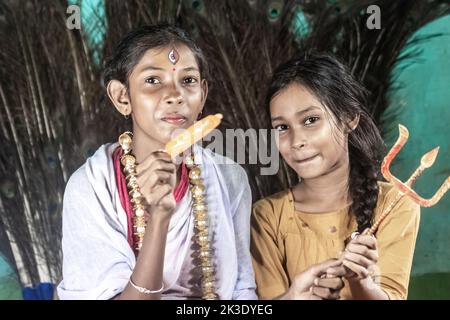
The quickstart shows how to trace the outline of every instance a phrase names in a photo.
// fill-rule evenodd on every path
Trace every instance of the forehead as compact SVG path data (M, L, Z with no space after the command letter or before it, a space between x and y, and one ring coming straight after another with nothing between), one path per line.
M139 72L149 66L170 70L175 66L178 67L193 67L198 68L198 64L196 60L195 56L191 49L187 46L183 44L175 44L166 46L149 49L146 51L134 69L135 72ZM169 54L173 48L178 54L178 60L174 66L169 58Z
M313 106L319 108L323 111L325 111L324 107L317 97L309 90L304 86L298 83L292 83L285 88L280 91L271 99L270 104L270 112L273 114L290 113L294 113L305 110Z

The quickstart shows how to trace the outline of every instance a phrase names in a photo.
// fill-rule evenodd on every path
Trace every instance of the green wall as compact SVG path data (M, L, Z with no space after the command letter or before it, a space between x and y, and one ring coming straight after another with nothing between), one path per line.
M407 144L392 167L395 174L405 180L414 170L418 166L421 156L439 144L441 148L438 157L433 167L427 170L418 181L415 188L421 195L427 198L432 196L450 173L450 26L450 14L428 24L419 30L414 36L422 36L441 33L441 35L422 41L404 50L417 50L413 61L399 63L393 74L394 86L401 86L389 92L389 107L383 116L382 127L386 129L384 135L387 146L391 147L398 135L397 123L405 124L411 133ZM429 208L422 208L420 229L414 258L409 299L437 299L441 298L450 299L450 192L436 206Z
M4 256L0 252L0 300L11 299L22 299L22 293L21 288L14 270L10 266Z

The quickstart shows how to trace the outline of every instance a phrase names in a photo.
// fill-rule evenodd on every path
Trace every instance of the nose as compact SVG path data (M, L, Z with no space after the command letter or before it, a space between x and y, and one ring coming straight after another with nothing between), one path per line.
M179 105L183 103L184 101L183 97L180 91L175 84L174 86L170 88L165 99L165 103L169 105Z
M298 150L304 148L307 144L306 138L305 135L300 132L302 130L297 130L299 129L295 130L294 130L292 139L291 143L291 147L292 149L296 149Z
M182 104L184 100L182 96L179 93L178 95L174 95L168 96L165 100L166 103L170 105L178 105Z

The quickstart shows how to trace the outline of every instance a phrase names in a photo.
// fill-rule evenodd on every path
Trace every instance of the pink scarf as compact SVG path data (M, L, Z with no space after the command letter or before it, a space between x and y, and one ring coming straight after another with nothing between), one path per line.
M135 243L133 235L133 215L132 206L130 201L128 192L126 184L126 180L123 174L120 161L123 151L119 146L113 153L113 162L116 180L121 204L127 216L128 236L127 238L128 242L133 249L133 251L135 247L134 243ZM173 193L177 204L179 203L184 196L186 194L189 182L188 181L188 175L186 166L184 162L181 165L181 176L179 184L175 188Z

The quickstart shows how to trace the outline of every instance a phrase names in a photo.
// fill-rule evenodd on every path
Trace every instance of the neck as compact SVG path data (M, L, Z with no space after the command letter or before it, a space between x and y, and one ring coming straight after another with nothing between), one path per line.
M293 188L293 192L297 207L308 212L326 212L339 210L348 205L350 201L348 191L349 170L350 171L348 158L342 163L337 163L332 170L325 174L311 179L303 179Z

